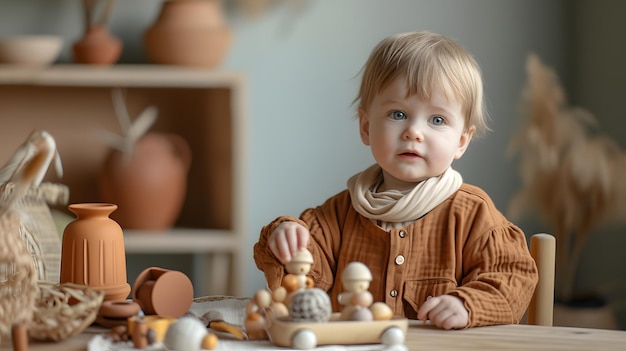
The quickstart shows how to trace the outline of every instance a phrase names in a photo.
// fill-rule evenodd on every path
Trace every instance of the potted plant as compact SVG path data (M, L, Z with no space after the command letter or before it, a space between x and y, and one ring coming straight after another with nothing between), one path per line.
M522 185L509 204L509 217L517 219L531 211L551 227L551 233L557 238L556 277L555 291L557 303L568 305L583 304L591 302L599 307L606 303L602 290L595 292L593 296L578 296L574 290L575 280L581 257L593 229L620 218L616 205L619 200L620 180L617 174L625 174L625 154L614 141L607 136L590 132L596 121L591 113L581 108L568 106L565 93L555 72L542 64L537 55L529 55L526 65L528 80L522 96L525 119L524 124L513 137L508 148L509 155L518 157Z

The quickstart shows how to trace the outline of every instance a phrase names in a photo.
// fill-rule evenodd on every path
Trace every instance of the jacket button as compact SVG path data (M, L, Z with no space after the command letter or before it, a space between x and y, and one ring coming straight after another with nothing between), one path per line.
M396 296L397 298L398 292L398 291L394 289L395 290L391 290L390 292L390 296L395 298Z
M400 230L398 235L399 235L400 238L405 238L407 233L406 232L405 230Z
M398 255L395 259L395 263L398 265L402 265L405 261L405 260L404 256L400 255Z

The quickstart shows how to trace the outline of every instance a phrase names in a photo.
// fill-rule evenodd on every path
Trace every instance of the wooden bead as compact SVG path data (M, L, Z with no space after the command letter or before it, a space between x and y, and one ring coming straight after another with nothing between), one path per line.
M372 304L373 300L371 293L367 292L363 292L359 293L354 293L350 300L352 305L367 307L368 307Z
M272 297L270 292L266 290L262 289L263 290L258 290L255 294L253 299L257 306L262 309L269 307L272 301Z
M383 302L377 302L371 305L370 309L372 313L374 320L389 320L393 317L393 313L391 309L388 305Z
M272 294L272 298L274 302L283 302L285 299L288 293L287 294L287 290L285 287L281 286L273 291Z
M295 275L289 274L285 276L284 275L281 285L287 290L287 294L293 292L299 288L299 283L298 279Z
M216 348L217 347L218 339L216 335L212 333L209 333L203 338L201 346L204 349L212 350Z

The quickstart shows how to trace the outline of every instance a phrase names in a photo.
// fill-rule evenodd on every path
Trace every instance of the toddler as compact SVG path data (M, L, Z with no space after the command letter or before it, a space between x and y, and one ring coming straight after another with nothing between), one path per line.
M460 174L451 167L453 161L462 157L472 138L488 130L484 109L482 78L479 67L473 57L456 42L446 37L428 32L411 32L389 36L375 47L364 67L360 89L354 102L358 109L359 132L362 142L370 148L376 163L347 180L347 189L333 196L320 206L305 210L299 217L281 216L262 228L259 240L254 247L254 257L257 267L263 271L270 290L279 287L286 272L284 266L299 249L306 248L312 253L314 262L309 273L316 287L329 291L334 311L342 310L337 298L343 291L340 274L351 261L365 263L373 275L369 288L374 300L388 303L395 315L429 321L439 328L452 329L519 322L528 306L538 279L536 265L528 250L525 236L521 229L507 220L484 191L475 186L464 183Z

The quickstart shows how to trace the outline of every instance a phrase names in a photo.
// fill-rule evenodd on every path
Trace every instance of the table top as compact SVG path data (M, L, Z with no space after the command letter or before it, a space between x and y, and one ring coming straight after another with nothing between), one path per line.
M431 326L419 326L411 325L406 337L406 344L409 350L477 350L483 351L492 350L531 350L535 351L570 350L584 351L599 350L626 350L626 331L584 328L535 326L529 325L505 325L473 328L462 330L445 331Z
M406 337L405 345L408 350L446 351L451 350L478 350L482 351L497 350L537 350L541 351L566 350L626 350L626 331L584 328L560 327L548 327L525 325L505 325L473 328L462 330L443 330L415 321L411 321ZM58 343L50 343L30 342L29 351L87 351L87 342L99 332L89 329L84 333ZM254 343L230 340L223 340L217 349L241 349L286 350L282 348L276 348L270 347L266 344L260 347L249 347ZM13 350L11 345L2 344L0 350L5 351ZM351 350L350 347L336 349Z

